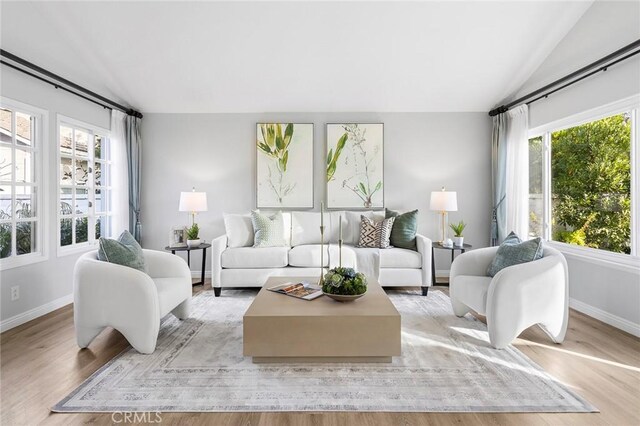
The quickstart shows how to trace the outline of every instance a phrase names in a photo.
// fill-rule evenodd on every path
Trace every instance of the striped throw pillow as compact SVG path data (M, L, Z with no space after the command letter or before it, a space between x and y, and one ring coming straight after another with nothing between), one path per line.
M358 247L374 248L380 248L384 249L390 247L390 236L395 218L393 217L385 219L377 222L363 215L361 217L359 242L358 243Z
M287 246L284 236L284 221L282 213L279 211L272 216L268 216L257 211L252 211L251 218L254 231L254 243L253 247L257 248L272 247L278 247Z

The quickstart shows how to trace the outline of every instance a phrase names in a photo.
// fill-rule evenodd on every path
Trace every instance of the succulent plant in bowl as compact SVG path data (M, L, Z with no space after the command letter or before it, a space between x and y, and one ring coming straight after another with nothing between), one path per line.
M197 223L195 223L190 227L188 228L186 232L187 236L187 244L189 247L193 247L197 246L201 244L201 241L199 237L199 227Z
M354 300L364 295L367 289L367 279L365 275L356 271L352 268L341 267L337 267L330 270L325 274L322 289L324 294L338 301L347 301Z
M449 225L450 227L454 232L454 236L453 241L455 246L457 246L462 247L464 241L463 232L467 225L464 221L461 221L457 223L453 223Z

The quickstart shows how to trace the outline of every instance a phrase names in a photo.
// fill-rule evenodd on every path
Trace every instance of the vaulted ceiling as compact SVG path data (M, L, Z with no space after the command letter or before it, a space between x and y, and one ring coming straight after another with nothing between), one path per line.
M111 98L147 112L398 111L487 111L521 86L591 5L590 1L555 1L357 2L1 2L1 45L2 48Z

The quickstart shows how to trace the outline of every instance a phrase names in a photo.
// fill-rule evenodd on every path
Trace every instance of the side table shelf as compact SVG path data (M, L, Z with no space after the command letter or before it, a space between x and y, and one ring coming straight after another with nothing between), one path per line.
M441 244L443 243L437 242L432 243L432 265L431 263L432 269L432 285L436 285L436 278L435 255L435 249L451 250L451 260L453 264L455 256L455 251L458 250L463 254L467 249L471 249L473 246L469 244L464 244L461 246L445 246Z
M190 268L190 252L194 250L203 250L202 258L201 277L201 281L192 284L192 286L200 285L204 285L205 277L206 253L207 249L211 247L211 244L205 243L199 244L201 245L190 247L186 246L182 247L172 247L168 246L164 249L175 255L176 252L185 251L187 252L187 262Z

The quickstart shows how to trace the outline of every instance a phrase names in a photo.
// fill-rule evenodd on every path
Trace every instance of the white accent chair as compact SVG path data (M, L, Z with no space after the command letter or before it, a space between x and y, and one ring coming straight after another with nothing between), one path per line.
M178 256L162 252L143 249L144 256L148 267L149 275L133 268L98 260L96 251L89 252L81 256L76 263L74 271L74 320L78 345L82 348L88 347L91 342L105 327L110 326L122 333L131 345L140 353L149 354L154 352L158 335L161 318L171 312L180 319L185 319L190 315L192 288L191 273L185 261Z
M542 259L505 268L492 277L487 276L486 272L499 247L483 248L467 252L458 256L453 263L450 272L450 298L455 315L462 317L471 310L486 316L490 341L492 346L498 349L505 348L524 330L536 323L548 334L555 343L560 343L564 340L568 323L568 271L565 257L557 250L545 245Z

